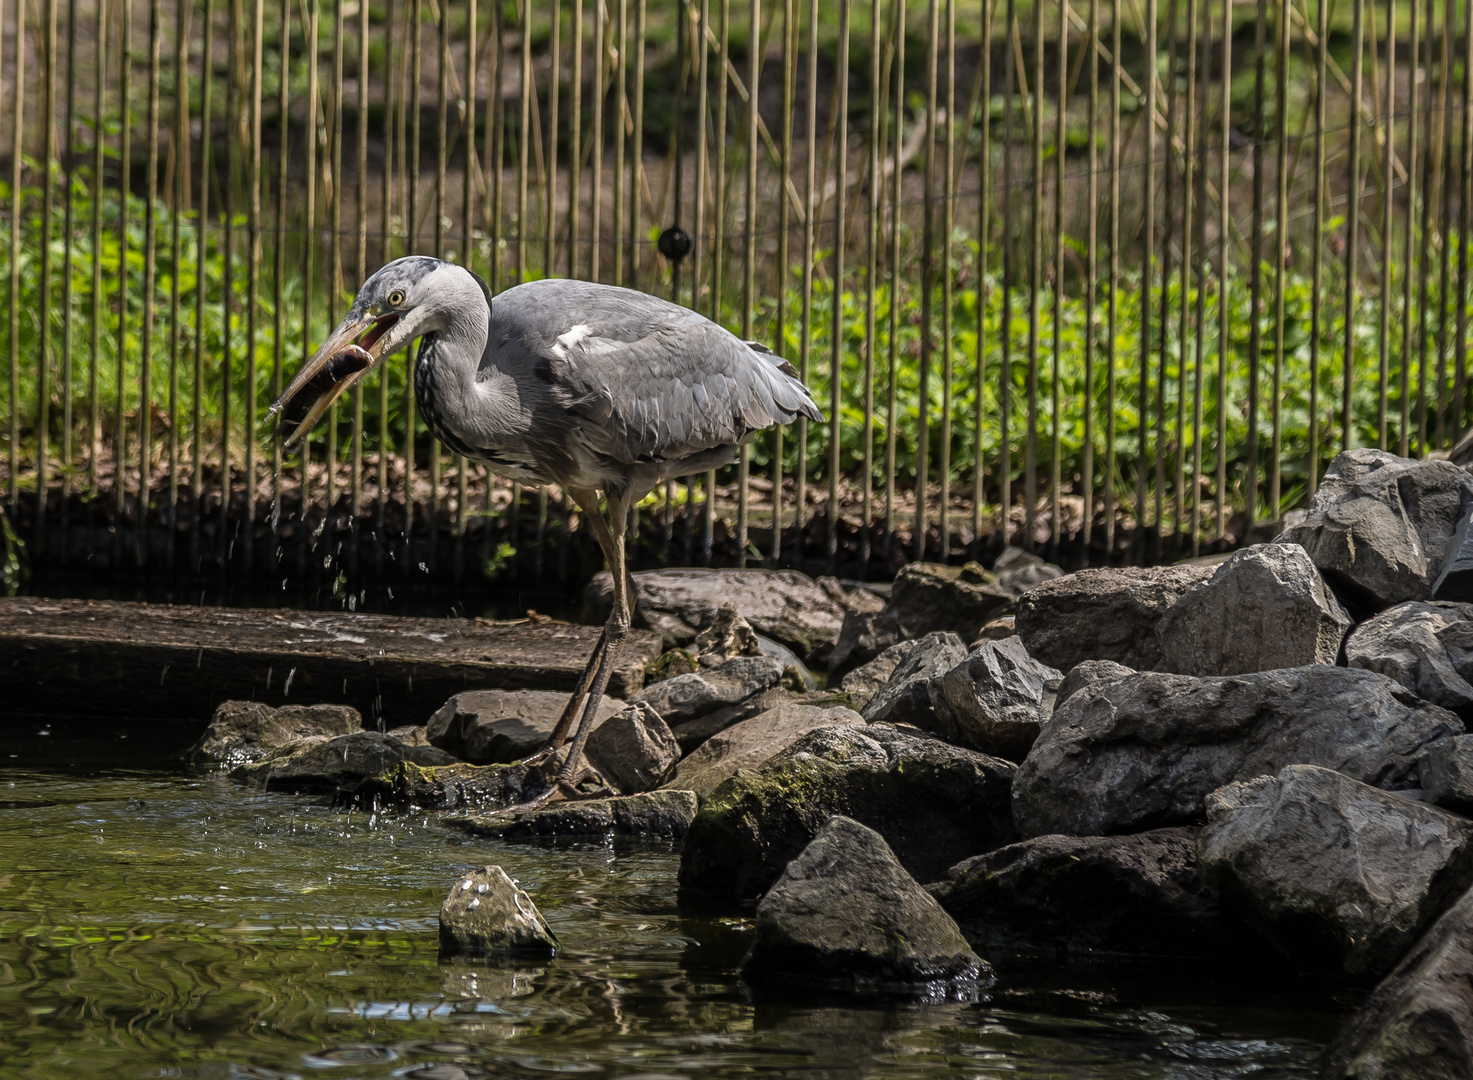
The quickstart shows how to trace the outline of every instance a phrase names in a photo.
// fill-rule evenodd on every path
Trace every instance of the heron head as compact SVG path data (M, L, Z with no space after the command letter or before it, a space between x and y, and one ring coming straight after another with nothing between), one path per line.
M278 431L289 451L297 448L343 393L375 367L419 335L443 329L465 291L466 280L477 281L467 270L441 260L422 256L408 256L385 265L363 283L344 319L303 366L269 412L278 418Z

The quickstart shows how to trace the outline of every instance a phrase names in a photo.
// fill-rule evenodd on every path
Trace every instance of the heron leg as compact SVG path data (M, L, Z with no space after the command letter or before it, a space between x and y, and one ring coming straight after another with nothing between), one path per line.
M626 527L630 497L627 492L609 497L609 512L607 520L594 508L588 515L610 567L613 585L613 608L602 635L602 652L597 671L589 688L587 701L570 749L558 777L558 785L565 790L573 785L582 771L584 747L601 699L607 687L612 671L630 627L632 618L625 552Z

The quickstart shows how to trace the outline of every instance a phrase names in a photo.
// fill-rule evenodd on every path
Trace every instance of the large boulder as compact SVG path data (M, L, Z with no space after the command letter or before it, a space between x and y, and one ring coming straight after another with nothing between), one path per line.
M1473 1075L1473 894L1470 890L1433 924L1394 970L1380 984L1326 1050L1321 1075L1328 1080L1462 1080Z
M783 678L784 666L780 660L769 656L737 656L712 666L702 665L697 671L661 681L640 691L632 699L649 703L671 728L698 719L724 708L738 704L779 686Z
M1205 581L1191 588L1163 614L1156 627L1162 669L1189 675L1227 675L1312 664L1334 664L1351 621L1304 550L1296 544L1262 544L1237 551Z
M1136 670L1159 669L1162 660L1155 629L1163 616L1190 588L1212 577L1215 568L1196 564L1152 568L1115 568L1084 570L1041 584L1027 593L1019 602L1015 628L1029 654L1044 664L1066 672L1087 660L1110 660Z
M1277 771L1289 764L1316 764L1389 790L1415 788L1417 756L1435 739L1462 732L1462 722L1450 712L1418 700L1384 676L1353 669L1313 666L1234 676L1204 678L1148 672L1086 686L1058 707L1020 768L1014 786L1014 813L1021 835L1106 835L1201 822L1208 794L1229 783Z
M1473 809L1473 736L1459 735L1434 741L1425 749L1418 762L1420 784L1425 800L1465 814Z
M184 755L188 760L216 762L236 766L258 760L267 754L284 746L314 737L330 738L362 730L361 714L355 708L342 705L293 705L274 708L261 702L227 701L217 706L205 733Z
M1473 502L1473 476L1447 461L1408 459L1365 447L1339 454L1328 468L1302 522L1287 529L1276 542L1300 544L1356 615L1407 601L1431 599L1455 531Z
M909 873L922 881L934 880L959 860L1015 840L1010 808L1010 788L1014 767L1004 761L884 725L863 728L825 728L807 734L755 770L743 770L722 783L705 802L685 840L678 881L687 894L726 901L759 897L832 816L843 813L881 833Z
M426 733L430 743L461 759L480 764L516 762L534 753L545 744L568 702L569 694L543 691L478 690L462 692L451 697L429 720ZM605 698L600 700L594 721L594 730L623 707L623 702Z
M848 615L832 656L831 673L843 674L871 660L898 642L919 638L938 632L949 632L960 636L964 642L973 640L982 626L1001 615L1013 612L1018 594L1001 584L997 575L972 562L960 567L924 562L909 564L897 575L884 609L877 613Z
M785 644L812 663L823 659L837 640L846 612L824 588L802 573L790 570L676 568L634 573L634 624L661 633L667 647L691 645L699 632L711 624L722 606L730 602L755 631ZM605 622L612 604L612 578L607 571L596 574L584 591L584 622Z
M817 706L793 702L781 705L723 730L709 738L678 764L666 787L693 791L703 799L739 770L756 768L799 738L820 728L839 727L863 727L865 722L859 714L842 706Z
M927 887L977 948L1020 950L1053 958L1054 953L1118 954L1142 957L1229 957L1237 959L1253 951L1253 935L1238 919L1223 910L1202 879L1198 865L1195 828L1172 828L1119 837L1041 836L968 859L949 870L945 880Z
M890 646L874 658L844 674L840 683L841 690L848 694L854 708L862 709L886 683L896 668L916 646L916 640L905 640Z
M991 977L991 970L971 949L951 918L901 865L880 834L845 816L834 816L788 866L757 907L753 942L741 966L744 973L910 984L926 984Z
M1357 625L1344 645L1349 666L1375 671L1391 678L1419 697L1468 717L1473 715L1473 604L1437 602L1406 602L1390 608Z
M608 719L589 736L585 748L588 762L621 793L627 795L648 791L662 784L681 756L680 749L668 726L648 702L637 701L629 704Z
M1277 774L1232 784L1213 793L1207 800L1208 823L1197 841L1204 875L1215 890L1234 903L1282 952L1314 966L1342 968L1348 974L1380 974L1390 969L1429 923L1473 882L1473 823L1432 806L1374 788L1331 770L1309 765L1290 765Z
M1016 636L994 641L984 641L960 663L929 683L928 690L935 713L948 738L1011 761L1021 761L1037 738L1043 722L1052 715L1055 691L1062 677L1060 672L1031 658Z
M487 814L475 814L442 818L442 823L477 837L510 840L626 836L647 839L679 840L684 836L697 811L697 797L690 791L664 790L610 798L553 802L530 809Z
M231 774L232 778L276 790L307 791L333 791L354 787L361 781L384 774L402 763L428 768L456 764L456 758L435 746L411 746L378 732L361 731L333 738L314 737L281 747L259 760L237 767Z
M940 677L966 658L966 647L956 634L949 632L936 632L920 638L893 671L888 679L861 709L861 714L868 723L907 723L928 730L939 728L929 689L932 680Z
M557 939L529 896L499 866L491 865L465 875L452 885L440 909L439 922L440 949L443 954L552 956L557 950Z

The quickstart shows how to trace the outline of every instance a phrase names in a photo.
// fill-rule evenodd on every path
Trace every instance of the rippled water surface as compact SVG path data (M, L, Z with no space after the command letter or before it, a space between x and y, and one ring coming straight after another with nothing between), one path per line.
M170 759L196 732L168 725L107 726L8 721L0 759L0 1077L279 1076L535 1077L561 1073L643 1078L708 1076L1125 1078L1312 1077L1319 1048L1343 1017L1342 1007L1252 973L1228 986L1191 970L1173 977L1003 969L998 987L980 1000L922 1003L850 998L799 986L782 993L746 987L735 971L750 930L743 918L682 918L673 899L679 851L670 846L535 847L467 839L423 819L344 813L319 798L252 794L217 774L188 771ZM498 862L534 896L565 947L554 961L535 967L491 967L438 959L436 912L444 892L460 871Z

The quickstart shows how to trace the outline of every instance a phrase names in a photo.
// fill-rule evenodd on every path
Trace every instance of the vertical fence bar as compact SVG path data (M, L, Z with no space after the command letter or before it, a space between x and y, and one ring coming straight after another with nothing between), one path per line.
M1024 547L1031 551L1034 546L1037 499L1037 445L1041 302L1043 267L1043 126L1044 122L1042 89L1044 72L1043 5L1035 0L1032 29L1033 39L1032 113L1030 183L1031 188L1030 217L1031 236L1029 262L1029 319L1027 401L1028 422L1025 447L1025 530Z
M291 33L291 0L281 0L279 12L280 34L279 57L277 177L274 223L273 304L272 401L279 400L284 388L286 318L283 308L286 271L287 205L290 179ZM281 567L281 518L283 495L283 455L280 439L272 438L272 507L270 515L270 554L267 561L274 574ZM384 176L388 176L388 163L386 158Z
M1413 358L1413 313L1416 300L1414 293L1419 172L1419 73L1420 0L1410 0L1410 23L1408 87L1407 197L1402 274L1401 337L1401 351L1399 381L1400 405L1399 453L1403 456L1410 455L1411 437L1411 402L1410 381ZM1389 268L1392 239L1389 228L1385 240ZM1388 171L1388 192L1392 174Z
M607 34L605 0L594 0L595 21L594 25L595 54L593 95L590 230L589 280L600 281L604 129L604 106L607 51L606 38ZM704 34L705 22L703 17L702 28Z
M1231 137L1233 0L1223 0L1223 29L1220 82L1220 133L1218 251L1217 415L1216 538L1220 541L1226 536L1227 462L1228 454L1227 419L1230 402L1227 365L1230 336L1229 268L1231 217L1230 191L1231 177Z
M715 140L714 199L712 218L710 317L719 324L722 320L722 310L726 246L726 160L729 45L730 15L730 0L720 0L720 18L718 39L717 90L713 135ZM714 538L716 473L713 468L705 473L705 496L702 529L702 565L711 565ZM703 34L710 33L703 21Z
M1011 509L1012 497L1011 411L1012 407L1012 307L1014 280L1013 170L1012 166L1018 32L1015 0L1006 0L1004 97L1005 105L1002 157L1003 184L1002 231L1003 264L999 378L999 505L999 518L1004 544L1012 543Z
M559 161L561 57L560 50L561 0L553 0L550 6L550 32L549 55L550 61L548 127L548 157L545 229L543 259L544 276L556 276L555 261ZM467 37L469 51L467 63L471 92L467 94L469 130L474 131L474 96L475 78L474 53L475 31L475 0L469 0L470 30ZM468 135L466 146L468 178L474 140ZM467 211L465 232L468 238L470 217ZM470 198L471 187L468 181L466 188L467 204ZM467 266L470 248L467 243Z
M520 76L520 107L517 137L518 141L518 190L517 219L516 279L519 284L526 280L530 221L528 179L529 170L532 82L531 47L531 0L522 0L519 16ZM603 0L596 0L601 10Z
M1276 520L1281 514L1282 393L1285 358L1284 320L1290 238L1288 227L1289 204L1288 99L1289 6L1292 0L1278 0L1275 53L1276 81L1275 99L1277 139L1275 219L1274 348L1273 386L1270 405L1272 426L1268 500L1270 517Z
M815 217L818 198L817 181L817 113L816 108L818 56L818 0L809 0L808 20L806 106L804 224L802 302L800 321L800 380L807 386L812 334L812 296L815 250ZM795 565L802 565L806 500L807 418L800 416L797 421L794 491L795 500L793 550L792 560Z
M1352 402L1357 298L1358 254L1362 192L1360 178L1361 136L1364 125L1361 114L1363 101L1365 0L1353 0L1351 96L1349 125L1348 174L1349 188L1347 197L1345 267L1345 303L1342 353L1341 406L1342 420L1341 449L1346 452L1355 446L1355 435ZM1466 138L1467 125L1473 114L1465 116L1465 155L1473 143ZM1464 209L1468 205L1465 188Z
M938 91L937 52L939 45L939 0L929 0L927 10L926 110L924 136L924 177L921 267L921 297L915 483L916 514L914 544L915 560L924 560L928 519L929 448L930 441L929 381L933 344L933 303L935 280L934 194L936 117Z
M760 0L751 0L749 8L748 41L748 99L745 129L745 164L742 327L743 339L750 341L754 339L754 309L756 301L755 249L756 245L757 175L759 81L761 68ZM745 442L740 448L738 461L737 566L743 568L747 565L750 454Z
M990 297L989 261L991 228L991 66L992 32L995 10L992 0L981 0L981 34L979 63L980 111L979 185L976 271L977 312L974 385L973 447L973 515L974 557L980 554L986 490L985 485L984 427L986 410L987 313Z
M789 234L791 215L788 193L791 186L793 120L797 59L796 0L783 0L783 31L781 65L783 82L782 97L780 164L778 204L777 267L775 287L776 308L773 331L773 349L780 356L785 355L788 317ZM772 515L769 560L774 566L779 563L782 549L784 448L783 425L775 425L772 435ZM877 19L880 0L872 0L872 17ZM680 160L677 151L677 209Z
M263 251L261 216L262 132L262 88L264 13L264 0L252 0L252 38L253 58L251 78L250 129L250 165L248 219L250 253L248 272L247 352L243 408L245 454L244 489L245 501L243 559L242 568L248 576L253 568L254 528L257 507L256 490L256 433L258 397L257 349L259 328L260 284L260 267Z
M839 473L841 465L841 438L844 340L843 287L846 269L847 208L846 189L848 147L847 132L851 0L840 0L839 34L835 80L837 127L837 143L835 153L835 178L833 278L831 300L829 463L826 554L830 573L836 572L838 555L839 490ZM755 82L752 88L753 111L756 104ZM755 132L752 151L755 156Z
M1384 127L1384 156L1381 198L1382 220L1382 257L1380 265L1379 358L1378 387L1378 449L1386 450L1388 443L1388 401L1390 377L1389 360L1390 353L1391 257L1392 251L1395 121L1396 4L1387 4L1387 17L1385 84L1385 105L1382 120Z
M1168 362L1170 331L1170 296L1173 234L1176 205L1174 186L1174 145L1176 138L1176 88L1178 0L1169 0L1167 8L1167 77L1165 91L1165 127L1162 158L1163 186L1161 237L1157 370L1155 389L1155 451L1154 524L1156 532L1151 555L1160 558L1165 552L1165 534L1166 458L1168 450L1166 431L1166 389L1169 381ZM1145 79L1157 81L1155 65L1143 72ZM1173 522L1173 539L1179 539L1180 517ZM1154 113L1148 113L1144 121L1149 125L1154 124Z
M1454 32L1453 2L1444 0L1442 33L1439 37L1438 78L1438 103L1434 112L1432 146L1434 166L1431 173L1436 177L1435 199L1437 208L1436 243L1439 268L1436 359L1436 424L1433 441L1438 449L1446 446L1447 413L1448 300L1450 288L1450 221L1451 211L1447 175L1451 159L1445 155L1450 139L1450 83L1452 75L1451 39ZM1429 1L1429 50L1432 12ZM1425 368L1426 338L1424 334L1423 351ZM1423 234L1425 243L1429 230Z
M104 299L102 280L102 201L106 140L105 126L103 120L107 59L108 10L106 0L97 0L95 27L95 61L93 107L93 150L91 188L92 211L91 230L91 270L89 324L88 417L88 466L89 522L93 503L99 492L99 465L102 425L99 383L101 356L102 314ZM12 484L16 479L15 461L11 460ZM12 330L12 349L18 343ZM12 419L15 415L13 387L12 398ZM17 92L16 109L20 108L20 96ZM12 274L17 263L12 257ZM12 438L11 447L14 454L15 442ZM12 365L12 379L17 376ZM196 479L194 491L200 490ZM195 513L196 530L199 515ZM19 161L19 154L12 154Z
M60 471L60 527L58 541L59 561L63 566L68 560L69 501L73 458L73 322L74 292L73 273L74 217L73 181L75 115L76 59L76 0L67 0L67 42L65 115L63 122L65 163L62 169L63 184L62 381L62 407ZM177 236L178 219L176 204L174 218L174 231ZM174 411L172 396L170 400L171 430ZM177 301L174 319L177 323Z
M1067 48L1069 0L1060 0L1057 51L1057 92L1054 161L1053 225L1054 235L1053 258L1052 336L1050 366L1050 431L1051 435L1050 490L1050 549L1056 553L1062 536L1060 492L1062 481L1061 458L1060 391L1064 277L1064 221L1065 149L1068 88ZM1041 109L1043 94L1041 81L1036 98Z
M695 33L698 51L696 208L695 229L692 246L692 274L690 307L698 311L702 275L702 262L707 241L705 229L707 217L708 153L707 141L709 48L707 38L709 15L709 0L701 0L699 23ZM695 484L688 479L685 521L684 558L687 565L692 564L694 553L694 532ZM804 421L799 418L800 428Z
M1146 538L1145 519L1148 495L1148 433L1149 367L1152 354L1150 316L1150 291L1153 279L1155 215L1155 117L1157 106L1157 81L1153 76L1157 52L1157 0L1146 0L1146 25L1143 29L1146 42L1145 103L1144 206L1142 232L1142 267L1140 285L1140 362L1137 404L1137 481L1136 536L1137 558L1144 554Z
M330 139L330 160L328 164L328 193L331 199L331 215L329 228L330 260L328 294L326 313L329 326L337 321L345 285L342 249L342 199L344 188L342 177L344 103L344 43L345 21L344 4L350 0L334 0L332 61L333 79ZM335 561L338 555L337 532L337 477L339 461L339 403L335 402L329 409L326 427L326 499L324 507L324 528L329 556Z
M382 139L383 145L382 172L380 264L387 263L392 259L391 235L395 192L394 175L403 146L396 147L396 112L402 107L399 92L399 36L396 31L399 8L395 0L389 0L385 14L385 50L387 77L384 81ZM381 365L377 376L378 396L378 428L377 485L373 539L376 577L383 578L387 553L387 512L389 477L389 461L392 450L389 429L390 380L388 366ZM469 98L474 103L476 84L472 68ZM468 146L474 142L474 123L468 130ZM466 232L468 239L471 234L468 216Z
M354 264L356 277L361 282L367 277L367 176L368 96L367 86L369 15L369 4L360 2L358 13L357 39L358 49L355 85L356 127L355 196L356 247ZM356 580L360 564L360 537L359 522L362 509L363 465L364 387L361 379L353 386L349 510L349 569Z
M448 135L448 104L450 65L449 32L450 0L441 0L438 9L438 27L439 43L437 64L435 200L434 205L434 253L436 258L444 259L446 253L444 236ZM437 568L441 536L440 505L443 462L440 441L433 437L429 441L430 471L430 492L428 522L429 533L427 567L432 574ZM524 21L523 33L528 29Z
M1325 206L1327 197L1325 143L1328 16L1329 0L1317 0L1314 139L1315 199L1312 224L1313 245L1311 255L1312 292L1314 299L1311 312L1308 459L1306 463L1307 497L1312 498L1317 488L1319 465L1320 422L1319 411L1320 348L1324 242L1323 234Z
M615 40L616 60L614 66L615 91L613 95L615 116L614 131L613 235L614 258L613 281L615 285L624 285L624 263L626 252L626 238L624 234L625 211L626 155L625 122L627 107L627 43L628 0L618 0L618 10Z
M1189 160L1194 160L1196 184L1193 196L1196 209L1195 226L1197 233L1196 254L1192 260L1184 260L1184 265L1196 274L1193 381L1193 460L1190 527L1191 549L1194 558L1200 554L1202 514L1203 436L1204 401L1203 397L1206 321L1206 294L1209 282L1207 255L1207 216L1208 126L1209 110L1208 97L1205 84L1201 89L1200 113L1195 100L1190 101L1191 113L1196 133ZM1204 84L1210 81L1211 6L1204 0L1201 6L1201 47L1199 73ZM1198 89L1195 76L1189 83L1189 97L1195 99ZM1197 36L1198 22L1194 13L1192 21L1192 37Z
M194 511L192 516L189 555L191 570L197 575L200 571L202 554L201 548L204 507L203 455L205 436L203 428L204 347L205 319L208 303L208 233L211 177L212 73L214 21L212 0L204 0L200 75L201 93L199 210L196 222L194 255L198 272L195 295L192 383L193 413L192 417L191 488ZM99 268L94 255L94 294L99 295Z
M302 333L301 349L303 362L312 354L312 325L318 239L317 233L316 200L319 179L317 173L319 82L318 68L320 11L320 0L309 0L305 36L308 84L306 126L307 158L306 162L305 205L303 212L304 265ZM299 574L307 574L309 548L311 544L310 511L310 439L303 439L300 453L298 547ZM410 527L406 523L406 539ZM406 515L409 508L406 496ZM408 427L412 433L412 419Z
M1121 266L1121 216L1120 209L1122 150L1121 138L1122 30L1120 0L1111 0L1111 25L1112 35L1111 56L1110 111L1109 280L1107 304L1105 479L1104 519L1106 563L1113 560L1115 551L1116 483L1116 362ZM1232 0L1223 0L1229 6Z
M952 314L953 297L952 236L955 226L955 114L956 94L955 61L955 0L946 0L945 17L945 46L947 55L945 81L945 112L943 200L941 256L942 312L942 388L943 396L938 467L940 490L939 522L940 562L949 562L951 526L950 517L950 491L953 385Z
M419 253L419 202L421 134L422 48L423 0L409 0L408 11L413 25L411 34L412 52L409 65L410 75L409 170L406 189L408 211L407 234L407 254ZM412 575L415 564L414 547L414 530L417 513L415 493L417 420L417 404L414 389L414 372L421 346L417 344L408 360L404 392L405 437L404 454L405 491L404 562L403 571L406 577ZM499 215L496 229L493 233L493 251L499 232Z
M635 0L634 61L634 76L629 205L629 256L628 285L632 288L640 288L642 208L642 195L645 184L643 157L646 48L646 0ZM756 94L754 77L754 87L751 92L755 110ZM755 44L758 35L754 33L752 39Z
M33 558L39 560L46 558L46 531L49 478L50 433L52 294L52 256L54 197L53 173L56 160L55 99L57 36L57 0L44 0L42 33L42 59L44 76L42 86L43 147L42 154L42 201L41 232L37 246L40 262L40 301L38 306L39 342L37 366L37 508L32 540ZM152 56L151 115L156 114L157 83L157 21L155 17L151 24ZM24 27L24 16L17 19L18 30ZM11 227L18 230L20 221L14 220Z
M893 0L894 75L894 117L893 165L891 176L890 240L888 270L889 306L888 337L888 372L886 438L885 520L884 555L887 561L891 555L895 521L898 363L899 359L900 257L900 224L905 103L904 88L905 21L906 0ZM799 418L801 432L803 421Z
M569 128L570 150L569 158L568 239L567 273L570 278L577 278L579 263L578 258L582 169L582 133L581 129L583 73L583 0L573 0L573 20L572 24L573 44L570 90L572 106Z
M21 178L25 104L25 0L16 0L16 27L14 37L14 55L15 95L12 130L10 233L9 314L8 326L9 334L10 413L9 420L9 488L8 499L12 515L16 512L19 496L20 393L19 388L19 314L21 221ZM99 124L99 141L102 136Z
M1094 437L1096 338L1097 333L1096 310L1098 295L1098 163L1097 140L1099 122L1098 49L1098 0L1089 0L1089 10L1084 72L1089 84L1086 211L1088 215L1085 280L1081 291L1085 301L1084 372L1083 404L1084 428L1082 475L1084 512L1082 525L1081 542L1087 561L1092 546L1095 490L1094 481Z
M1258 504L1258 399L1262 338L1260 307L1262 294L1263 188L1263 140L1261 133L1264 114L1265 92L1267 0L1258 0L1255 33L1254 109L1256 134L1252 150L1252 216L1250 250L1251 270L1249 316L1250 322L1247 420L1246 475L1245 479L1247 528L1257 520Z
M174 185L171 193L169 385L168 392L168 491L165 528L165 568L172 573L174 568L179 487L178 478L180 425L178 411L179 385L180 314L181 213L185 210L188 189L187 172L189 119L188 44L188 3L176 0L174 69L175 85L173 126L170 143ZM67 285L70 289L70 201L68 207L68 264ZM71 304L66 302L67 326L70 337ZM71 427L69 417L64 427L69 438ZM71 71L68 83L75 84L75 74ZM69 389L66 401L70 403Z
M113 567L121 566L126 502L126 482L124 466L126 455L125 383L128 310L129 203L131 146L131 80L132 0L122 0L119 44L120 72L119 104L121 124L119 147L120 175L118 233L118 312L116 330L115 372L114 463L113 492L114 496ZM16 72L20 86L24 68L23 54L20 50L23 22L18 19ZM18 95L15 146L19 147L21 99ZM14 192L19 192L19 154L13 169ZM18 288L18 254L12 269L13 290ZM13 196L13 220L18 220L19 197ZM12 343L18 335L18 321L12 314Z
M1182 217L1178 355L1174 511L1174 551L1179 558L1186 545L1196 546L1197 492L1191 494L1191 518L1187 519L1186 462L1187 445L1186 434L1187 370L1190 362L1196 382L1195 403L1200 401L1200 353L1190 354L1193 335L1191 293L1195 254L1193 246L1196 208L1194 204L1196 172L1196 104L1197 0L1186 0L1187 28L1185 102L1182 111L1183 141L1182 166ZM1198 444L1199 423L1192 430L1194 452ZM1188 527L1191 533L1184 543L1182 533Z
M1467 406L1467 367L1470 246L1473 242L1469 234L1473 219L1473 9L1465 5L1463 71L1461 103L1462 115L1461 178L1458 222L1458 277L1456 297L1454 396L1454 439L1460 441L1464 430L1464 417ZM1364 1L1357 0L1357 8Z
M881 0L870 0L870 121L868 135L868 166L866 188L866 243L864 376L861 391L863 412L859 555L861 579L867 579L872 547L874 448L874 396L876 324L876 296L878 260L882 133L882 117L886 108L881 76ZM786 287L784 260L779 262L779 296ZM786 191L780 188L779 203L786 208ZM780 487L774 486L775 508Z
M156 279L157 247L156 212L158 180L158 130L160 107L160 59L162 35L160 0L151 0L149 19L149 65L146 121L148 142L145 184L146 199L145 214L143 310L140 337L139 436L139 500L135 539L135 559L139 567L146 565L148 558L148 523L152 485L152 356L156 314ZM43 307L49 311L49 293L43 285ZM42 263L43 270L51 263L48 256ZM43 331L43 365L46 353ZM49 201L49 180L45 190Z

